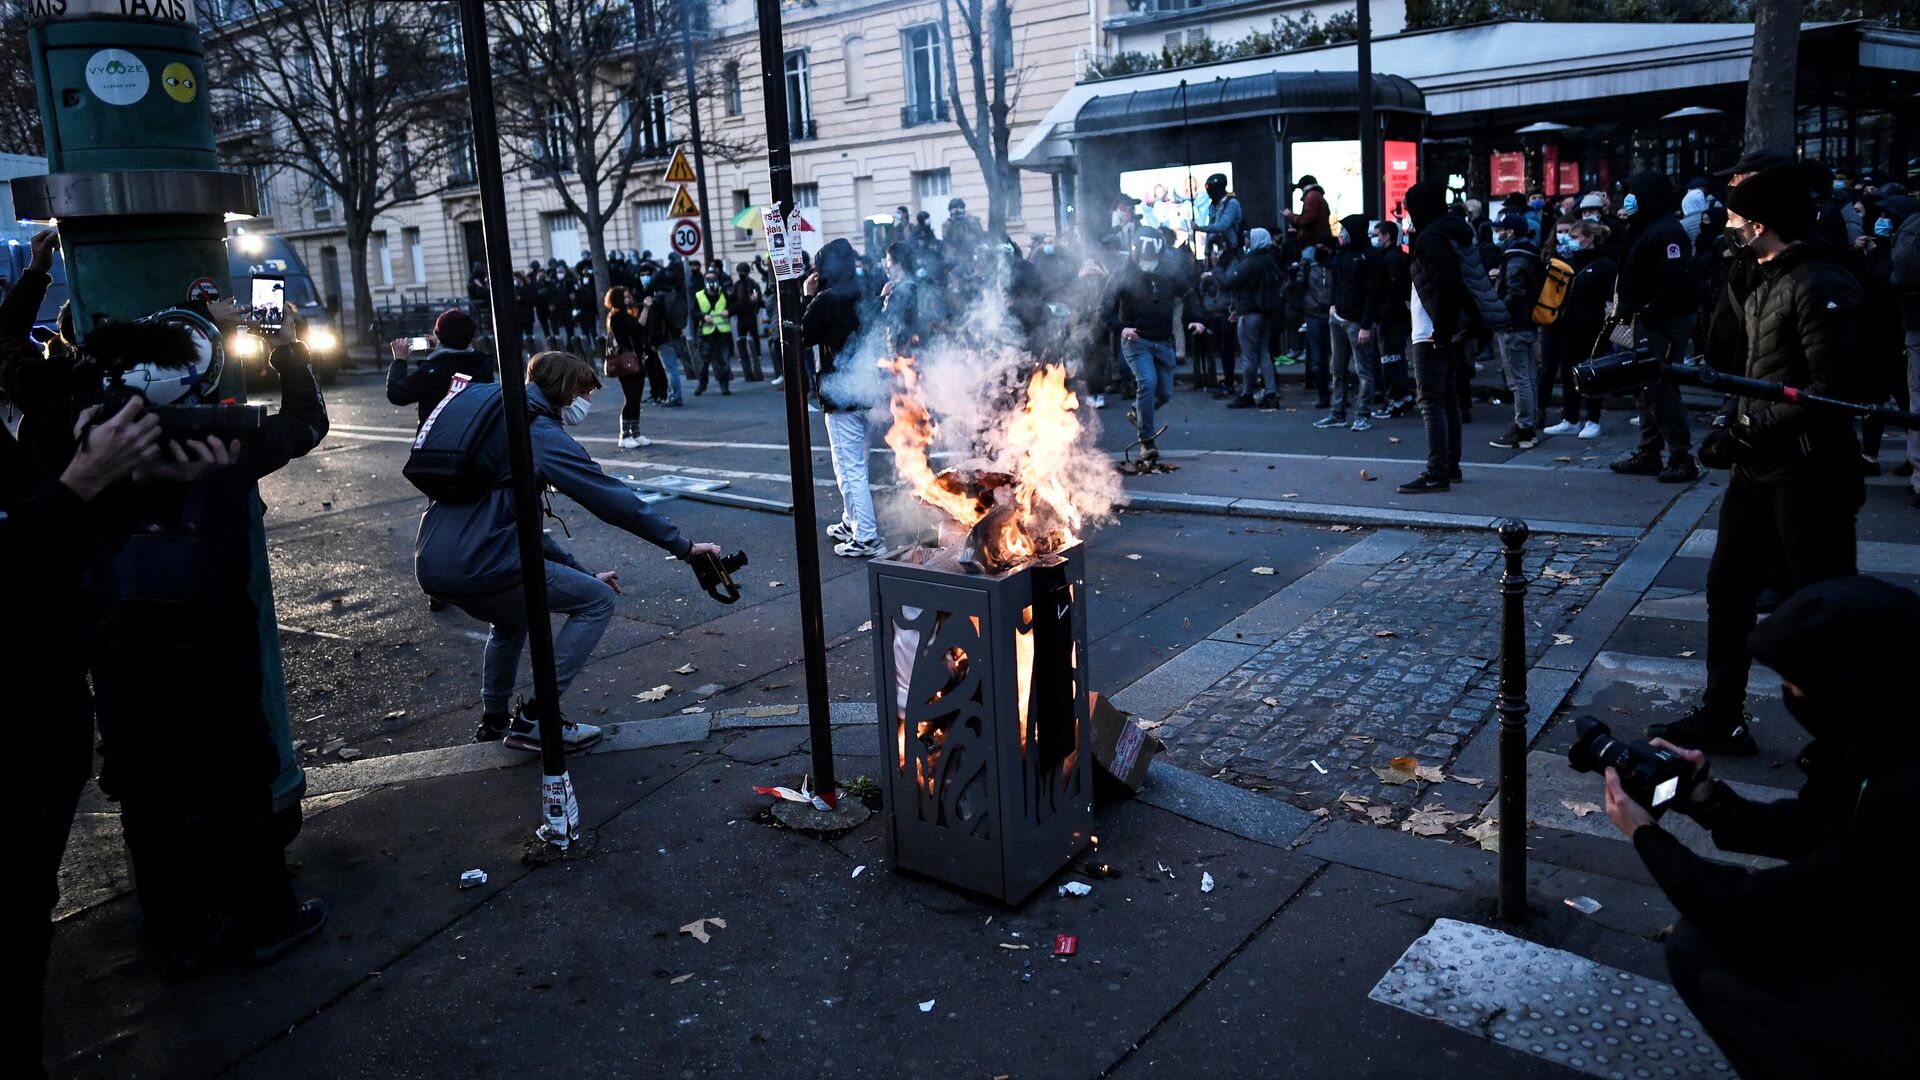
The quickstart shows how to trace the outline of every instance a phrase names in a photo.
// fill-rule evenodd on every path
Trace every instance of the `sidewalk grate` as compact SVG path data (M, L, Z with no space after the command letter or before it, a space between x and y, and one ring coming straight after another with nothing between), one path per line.
M1670 986L1475 924L1440 918L1428 933L1412 943L1368 995L1373 999L1593 1076L1617 1080L1676 1077L1733 1077L1732 1069Z

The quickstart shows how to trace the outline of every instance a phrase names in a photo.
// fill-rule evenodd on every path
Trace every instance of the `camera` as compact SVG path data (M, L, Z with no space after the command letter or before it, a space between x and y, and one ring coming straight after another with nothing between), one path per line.
M1575 366L1574 373L1576 386L1583 395L1600 396L1636 390L1653 383L1661 378L1663 366L1660 357L1649 350L1637 350L1614 353L1588 360Z
M708 553L695 554L690 560L700 586L715 600L725 604L732 604L742 596L731 575L748 564L748 555L742 550L730 555L716 555Z
M261 428L267 409L260 405L226 404L153 405L149 403L145 410L158 418L162 435L172 439L199 439L215 437L223 441L247 436ZM100 394L94 422L101 422L115 415L132 399L146 396L111 375Z
M158 418L162 434L174 439L245 437L261 427L267 411L263 406L200 402L216 393L224 362L216 326L202 315L182 309L169 309L139 321L102 323L89 334L81 346L89 368L99 379L97 397L81 404L98 404L93 423L99 423L121 411L135 396L144 400L148 411Z
M1610 767L1616 770L1627 795L1658 817L1691 787L1692 772L1689 763L1677 754L1654 746L1647 741L1625 742L1615 737L1604 723L1590 716L1576 718L1574 742L1568 752L1569 763L1576 771L1599 774Z

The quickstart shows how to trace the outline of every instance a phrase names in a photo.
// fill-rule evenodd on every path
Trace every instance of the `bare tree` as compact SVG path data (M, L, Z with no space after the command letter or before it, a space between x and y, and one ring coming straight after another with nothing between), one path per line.
M1014 72L1014 52L1010 0L940 0L948 73L954 92L951 106L956 123L980 167L988 192L988 233L995 236L1004 231L1007 214L1006 189L1019 181L1009 164L1010 132L1009 118L1018 93L1019 76ZM969 55L971 119L961 91L954 20L956 6Z
M376 216L396 204L429 194L447 180L444 168L429 170L427 164L439 161L453 134L449 123L465 105L445 92L460 81L459 53L449 48L450 5L372 0L199 0L214 101L217 124L242 119L262 134L229 146L224 154L233 162L293 171L308 179L310 193L337 199L347 243L353 287L351 340L370 343L373 308L366 249Z
M40 111L32 66L28 61L25 39L27 4L8 5L0 17L0 32L15 59L0 75L0 152L33 155L43 155Z
M1744 130L1744 145L1747 150L1771 149L1792 151L1795 138L1795 107L1798 48L1801 28L1802 0L1753 0L1754 31Z

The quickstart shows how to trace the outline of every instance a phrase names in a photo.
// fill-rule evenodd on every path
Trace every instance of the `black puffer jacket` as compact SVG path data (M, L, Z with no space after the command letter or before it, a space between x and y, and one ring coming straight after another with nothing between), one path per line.
M1366 326L1397 330L1404 334L1410 326L1410 310L1408 302L1410 295L1409 259L1398 245L1394 244L1377 250L1371 262L1371 280L1368 288L1367 307L1362 319Z
M1367 220L1364 215L1354 214L1342 218L1339 224L1347 237L1333 257L1334 286L1333 313L1344 320L1364 323L1368 302L1368 292L1376 253L1367 241Z
M1694 276L1691 241L1674 213L1677 203L1670 180L1656 172L1640 172L1630 177L1627 187L1636 200L1636 213L1629 219L1627 245L1618 278L1619 315L1662 321L1695 314L1700 293Z
M1863 400L1866 392L1859 325L1863 297L1859 282L1847 267L1847 252L1817 240L1797 244L1759 266L1757 278L1743 308L1748 349L1745 376L1845 400ZM1735 399L1734 430L1750 449L1736 468L1737 474L1762 483L1779 483L1815 476L1847 476L1855 486L1861 483L1855 460L1860 452L1849 417L1812 410L1801 404L1742 398Z
M1920 649L1920 595L1873 578L1849 577L1819 582L1799 590L1754 630L1748 642L1755 658L1804 691L1805 697L1786 697L1789 710L1814 739L1797 760L1807 779L1797 798L1762 803L1749 801L1716 782L1704 807L1682 800L1677 809L1710 829L1717 847L1788 860L1783 866L1751 871L1697 855L1659 825L1643 826L1633 837L1634 845L1668 899L1703 935L1731 950L1764 949L1770 973L1783 977L1806 971L1848 969L1905 972L1920 959L1901 864L1886 855L1907 845L1911 809L1920 799L1920 760L1897 750L1910 729L1911 703L1905 672ZM1909 980L1889 982L1913 1001Z
M1498 291L1513 329L1529 329L1533 328L1532 311L1539 292L1543 268L1539 250L1532 241L1519 237L1504 246L1500 253Z
M1572 261L1574 273L1559 319L1550 327L1555 335L1561 335L1578 350L1590 349L1597 339L1605 318L1605 306L1612 296L1618 267L1605 249L1597 247L1575 252Z
M1485 332L1505 329L1509 323L1504 307L1499 303L1475 246L1473 230L1465 220L1446 211L1446 190L1440 183L1428 181L1411 185L1404 200L1415 230L1410 271L1413 287L1433 324L1437 346Z
M836 372L839 356L855 350L861 325L862 290L855 269L859 260L850 243L844 239L836 239L823 247L816 261L819 291L805 301L801 320L803 347L817 349L818 363L817 370L822 388L820 399L824 412L834 412L857 407L855 402L837 399L827 388L828 379Z

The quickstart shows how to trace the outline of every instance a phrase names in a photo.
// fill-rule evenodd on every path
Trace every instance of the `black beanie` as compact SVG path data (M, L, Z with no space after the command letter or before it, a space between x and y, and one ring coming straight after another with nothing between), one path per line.
M1726 201L1729 211L1746 219L1764 224L1787 241L1801 240L1810 232L1814 221L1815 209L1805 179L1799 170L1790 166L1773 166L1756 173L1729 189Z

